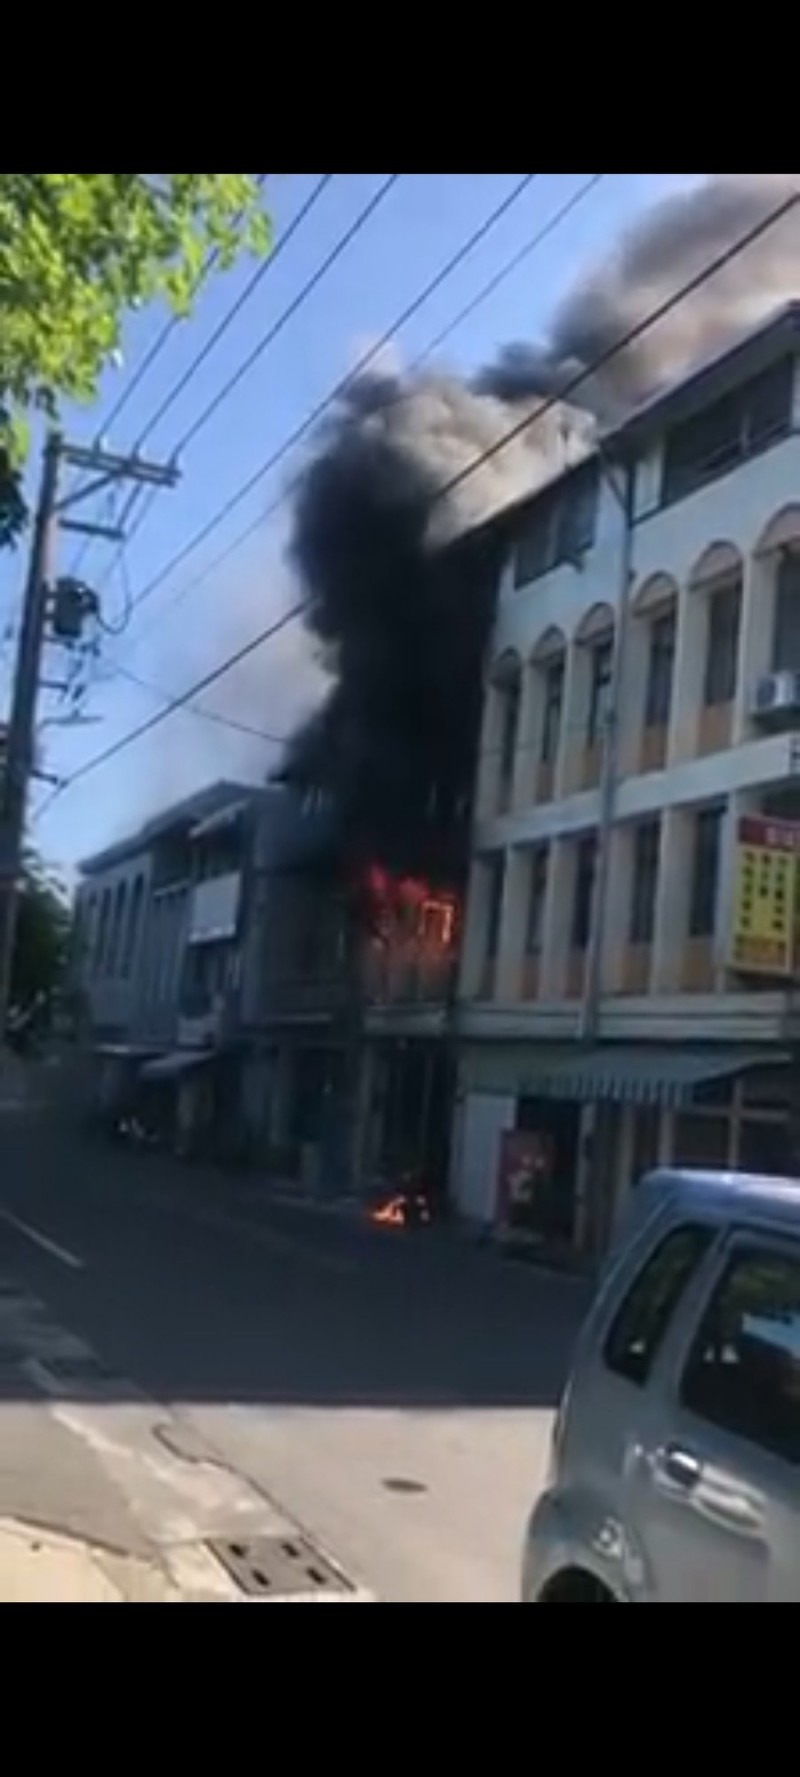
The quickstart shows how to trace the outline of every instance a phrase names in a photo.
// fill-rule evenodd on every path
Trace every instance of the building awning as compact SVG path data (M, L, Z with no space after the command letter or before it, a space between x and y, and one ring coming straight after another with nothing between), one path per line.
M540 1075L532 1077L527 1090L534 1097L582 1103L610 1103L650 1106L682 1107L691 1104L700 1088L721 1081L735 1079L759 1067L789 1065L790 1056L735 1048L698 1050L676 1046L610 1045L595 1049L574 1049L556 1061L551 1050Z
M201 1053L185 1051L179 1051L149 1063L142 1069L141 1078L145 1083L156 1083L177 1080L210 1064L215 1057L211 1051Z

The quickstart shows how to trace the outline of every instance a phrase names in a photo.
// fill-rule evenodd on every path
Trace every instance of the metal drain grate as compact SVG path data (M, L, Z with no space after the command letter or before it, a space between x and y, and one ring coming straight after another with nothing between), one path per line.
M299 1537L276 1537L231 1543L211 1543L209 1548L247 1598L264 1602L297 1599L302 1597L317 1598L323 1595L348 1596L351 1589L342 1575L306 1539Z

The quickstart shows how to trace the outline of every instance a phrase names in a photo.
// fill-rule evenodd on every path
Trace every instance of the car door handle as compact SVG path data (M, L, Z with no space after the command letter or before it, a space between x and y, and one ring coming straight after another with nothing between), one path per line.
M687 1492L693 1492L701 1483L703 1472L702 1462L691 1451L680 1445L671 1445L663 1452L661 1464L663 1474L671 1484Z

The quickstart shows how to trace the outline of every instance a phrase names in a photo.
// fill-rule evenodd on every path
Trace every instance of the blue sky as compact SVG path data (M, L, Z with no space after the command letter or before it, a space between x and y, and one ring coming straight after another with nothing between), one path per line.
M179 491L162 494L127 553L126 574L135 594L282 442L522 177L518 174L405 174L356 241L188 452ZM47 770L64 777L156 710L158 699L113 673L115 661L171 693L181 690L280 613L292 593L285 557L289 505L224 566L183 598L187 581L282 493L297 456L273 473L194 558L153 595L122 639L104 641L85 708L96 724L72 731L48 725L42 737ZM115 838L160 805L220 775L259 780L277 757L266 745L182 713L54 804L39 827L38 840L48 858L66 866ZM447 367L468 372L510 339L541 336L553 308L579 274L612 247L621 230L657 197L702 175L612 174L550 239L457 333L443 350ZM318 206L266 277L230 332L147 443L148 454L164 458L321 262L386 175L336 175ZM542 226L589 175L541 175L494 231L408 327L398 342L402 358L413 359L507 258ZM299 626L206 696L207 707L272 733L284 734L318 692L319 680ZM209 286L191 320L181 327L105 442L119 451L130 448L253 273L249 263ZM104 420L165 322L162 310L135 316L128 329L124 366L109 373L96 408L67 415L69 434L83 442L104 431ZM320 175L270 176L267 196L279 236L303 203ZM24 561L8 557L0 567L2 669L7 680ZM114 552L98 543L83 566L87 579L97 581L106 573ZM124 605L125 582L120 569L105 593L112 622ZM67 572L75 559L75 540L64 538L60 566ZM42 721L64 714L53 696L43 697ZM42 806L46 792L38 786L33 807Z

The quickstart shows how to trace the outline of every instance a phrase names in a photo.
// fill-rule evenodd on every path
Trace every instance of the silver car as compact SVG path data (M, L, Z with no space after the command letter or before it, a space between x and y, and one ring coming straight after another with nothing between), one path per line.
M800 1603L800 1182L711 1174L661 1173L643 1183L580 1342L575 1367L557 1425L550 1483L531 1520L526 1547L523 1599L531 1603Z

